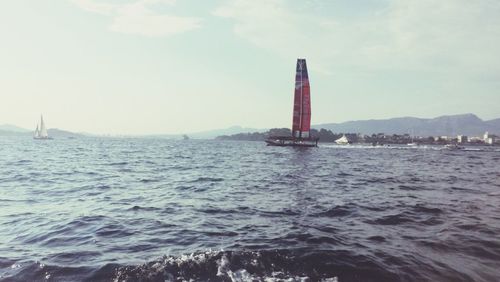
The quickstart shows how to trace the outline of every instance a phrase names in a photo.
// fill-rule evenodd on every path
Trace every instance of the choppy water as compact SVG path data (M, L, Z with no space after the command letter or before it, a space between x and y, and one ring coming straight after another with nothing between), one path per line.
M123 281L152 280L241 281L498 281L500 277L500 154L499 150L477 151L449 151L438 148L377 148L358 146L325 146L307 149L268 147L259 142L178 141L143 139L86 139L39 141L16 138L0 139L0 280L13 281Z

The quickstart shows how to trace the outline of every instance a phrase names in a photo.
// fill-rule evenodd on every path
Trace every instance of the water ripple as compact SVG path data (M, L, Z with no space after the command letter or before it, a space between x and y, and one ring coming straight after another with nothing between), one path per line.
M138 281L192 280L198 281L496 281L500 274L500 205L498 199L500 150L451 152L432 147L408 149L395 147L381 148L325 145L309 150L267 147L259 142L174 141L159 139L64 139L43 143L12 136L0 141L0 240L0 280L15 281Z

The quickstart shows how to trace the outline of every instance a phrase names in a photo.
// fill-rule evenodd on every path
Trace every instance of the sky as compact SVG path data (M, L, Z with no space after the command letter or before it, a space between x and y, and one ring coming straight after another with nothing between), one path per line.
M0 124L7 123L32 129L42 113L48 127L100 134L142 134L195 132L238 125L254 128L291 127L296 58L306 58L311 82L312 124L409 116L428 118L444 115L474 113L486 120L500 117L500 0L359 0L353 1L323 0L11 0L0 2Z

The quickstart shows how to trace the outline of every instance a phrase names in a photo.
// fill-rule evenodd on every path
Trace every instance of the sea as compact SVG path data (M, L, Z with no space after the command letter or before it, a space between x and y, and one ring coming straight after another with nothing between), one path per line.
M38 140L22 137L1 137L0 142L0 281L388 281L500 281L500 147L471 147L464 150L447 150L442 147L422 146L321 145L317 148L269 147L263 142L129 138L90 138Z

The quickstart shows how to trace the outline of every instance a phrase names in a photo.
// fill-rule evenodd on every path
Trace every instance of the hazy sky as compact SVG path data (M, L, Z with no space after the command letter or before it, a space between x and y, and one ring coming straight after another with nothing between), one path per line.
M161 133L181 133L239 125L256 128L291 127L295 64L297 56L307 58L311 83L313 124L351 120L404 116L433 117L445 114L475 113L484 119L500 118L500 0L361 0L355 1L323 0L73 0L0 0L0 124L9 123L32 129L42 112L48 126L81 132L124 134Z

